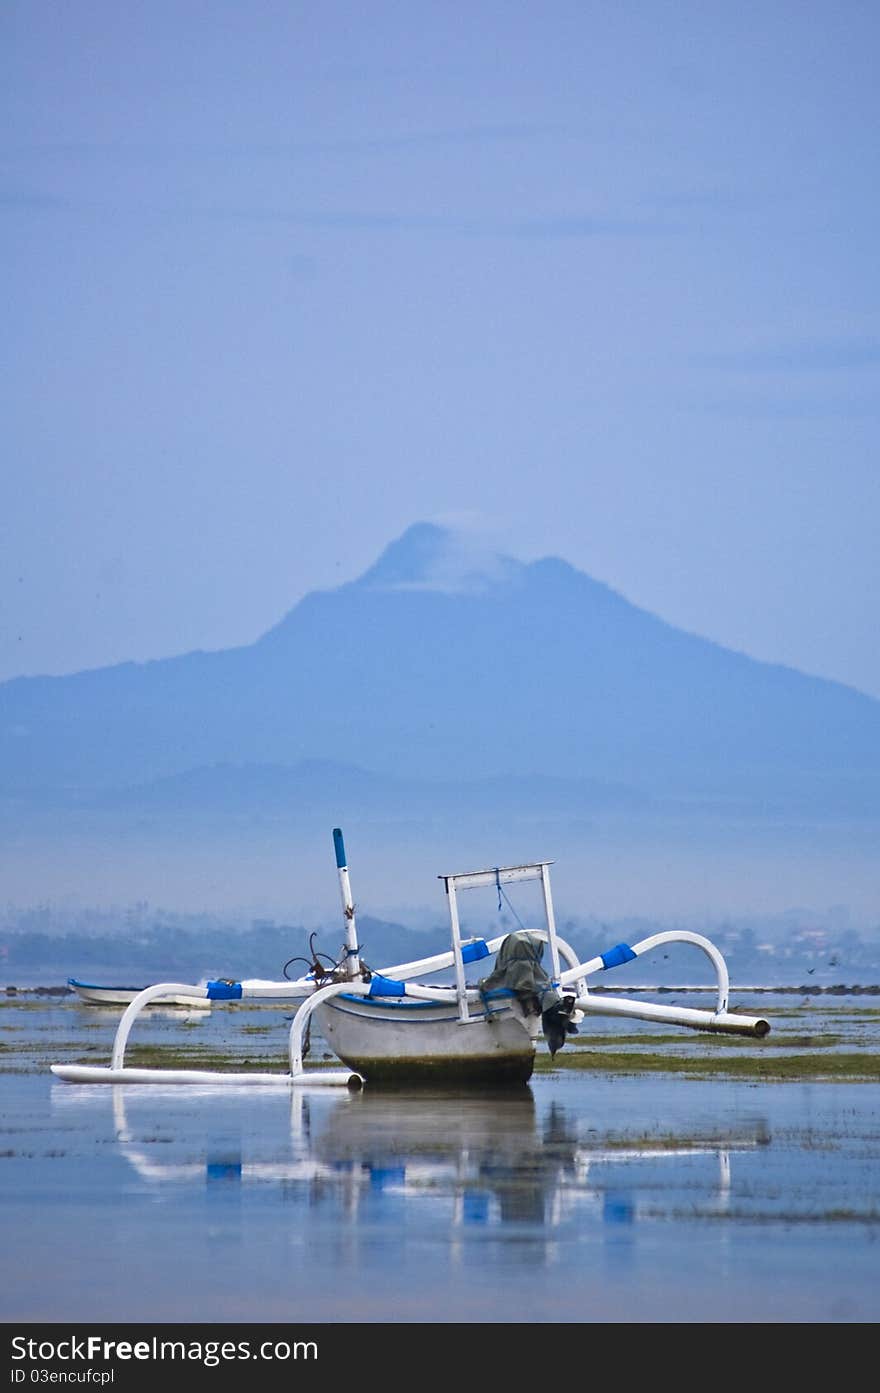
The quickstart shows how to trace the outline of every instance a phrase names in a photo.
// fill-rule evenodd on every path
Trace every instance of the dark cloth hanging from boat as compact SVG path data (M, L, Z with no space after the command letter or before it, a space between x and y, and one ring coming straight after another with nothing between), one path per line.
M542 965L544 941L539 935L524 930L508 934L499 946L493 971L478 983L478 988L484 997L488 992L505 989L514 993L525 1015L541 1015L544 1034L552 1055L562 1047L568 1034L578 1032L571 1018L574 997L564 997L554 984Z
M542 965L544 941L537 935L524 930L507 934L498 949L493 971L477 984L481 992L505 989L515 992L527 1014L539 1014L547 1007L558 1003L561 997Z

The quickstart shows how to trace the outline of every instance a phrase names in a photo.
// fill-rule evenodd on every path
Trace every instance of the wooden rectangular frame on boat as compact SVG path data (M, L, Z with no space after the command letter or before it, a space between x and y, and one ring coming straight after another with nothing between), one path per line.
M541 861L488 870L441 875L437 878L444 882L449 904L453 956L458 998L460 1021L467 1022L469 1017L462 942L457 900L458 890L496 886L499 890L503 884L539 880L541 884L545 917L545 930L550 951L553 979L559 979L559 954L548 869L553 861Z

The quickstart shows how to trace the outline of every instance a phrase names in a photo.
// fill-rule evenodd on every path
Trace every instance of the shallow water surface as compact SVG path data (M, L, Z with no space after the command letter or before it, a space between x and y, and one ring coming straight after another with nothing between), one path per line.
M208 1087L71 1085L54 1080L46 1061L79 1057L97 1030L103 1063L118 1018L64 1002L0 1010L3 1106L0 1139L4 1240L0 1254L0 1317L5 1321L265 1321L866 1322L880 1316L880 1128L876 1083L759 1082L566 1070L535 1074L529 1087L507 1093ZM227 1038L251 1024L248 1049L267 1049L266 1037L285 1039L282 1013L218 1013L195 1027L170 1011L143 1029L167 1040L203 1030Z

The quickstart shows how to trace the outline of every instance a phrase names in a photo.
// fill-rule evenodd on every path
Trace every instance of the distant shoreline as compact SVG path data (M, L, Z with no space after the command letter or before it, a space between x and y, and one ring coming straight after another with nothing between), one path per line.
M880 995L880 984L840 984L760 985L735 983L730 986L730 992L750 994L793 995ZM604 986L589 986L589 993L593 995L608 994L618 996L633 993L674 994L697 993L717 995L717 985L686 985L674 986L654 984L622 984L616 987ZM8 983L3 991L9 997L19 996L64 997L77 995L68 985L42 985L20 986Z

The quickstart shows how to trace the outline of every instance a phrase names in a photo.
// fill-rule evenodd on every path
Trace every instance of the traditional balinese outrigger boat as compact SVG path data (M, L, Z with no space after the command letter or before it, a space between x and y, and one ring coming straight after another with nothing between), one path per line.
M219 980L200 985L165 982L145 987L126 1008L117 1026L110 1066L53 1063L52 1072L62 1080L77 1083L160 1083L362 1087L366 1084L405 1082L522 1085L530 1078L542 1039L554 1055L588 1015L619 1016L706 1031L762 1038L771 1029L767 1020L728 1010L729 978L724 956L710 940L691 931L660 931L632 945L621 942L583 963L556 930L548 860L443 876L450 918L451 948L428 957L375 970L362 961L342 831L333 834L346 937L339 960L328 966L314 950L308 972L293 981ZM302 1001L289 1029L289 1072L241 1072L131 1067L124 1062L131 1027L144 1008L181 996L213 1001L267 1000ZM631 1000L589 990L589 978L674 942L700 948L714 966L717 992L715 1010ZM494 887L503 895L505 886L529 881L540 884L543 925L491 938L462 937L457 896L465 890ZM304 1067L312 1023L346 1068ZM467 981L466 967L493 959L491 970L474 984ZM424 980L452 967L455 981L444 984ZM549 952L549 971L542 965L545 947Z

